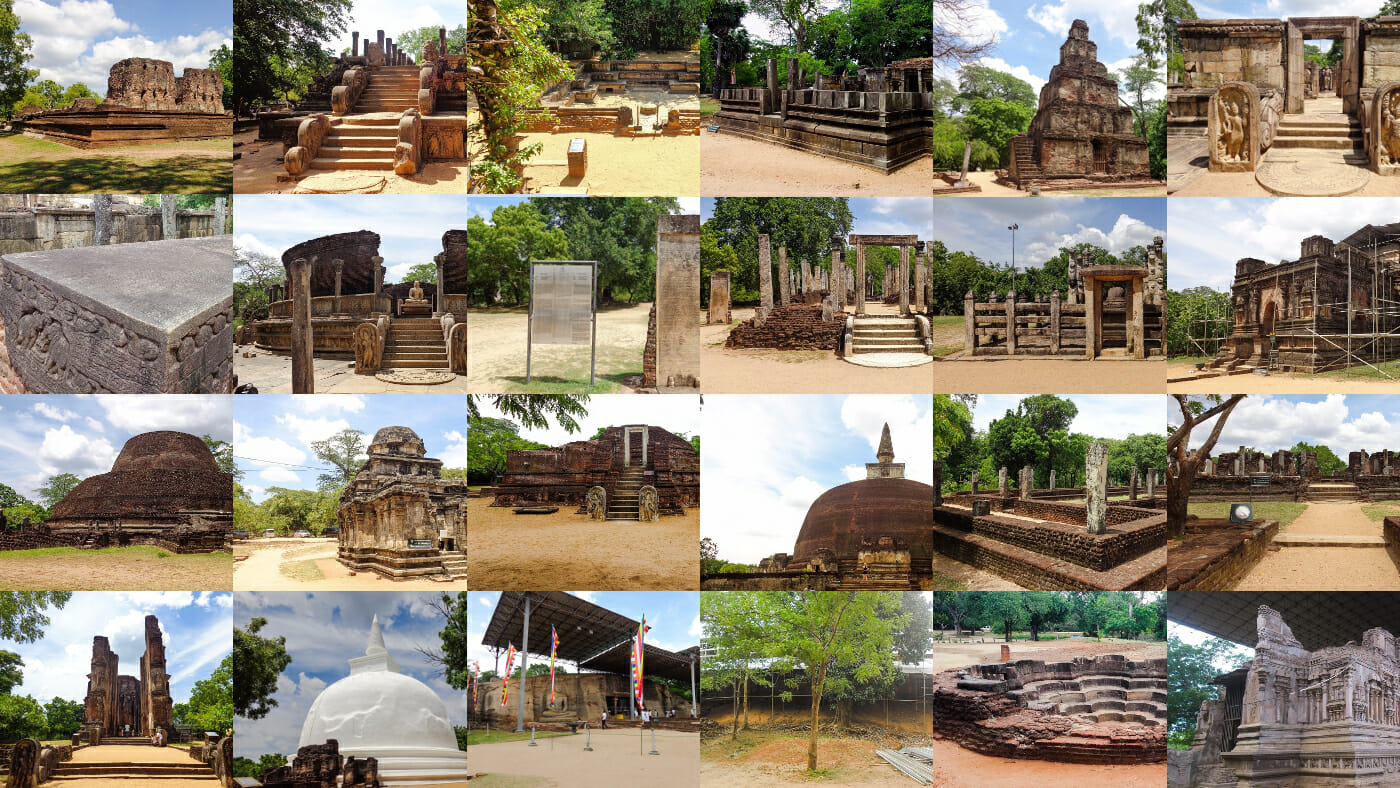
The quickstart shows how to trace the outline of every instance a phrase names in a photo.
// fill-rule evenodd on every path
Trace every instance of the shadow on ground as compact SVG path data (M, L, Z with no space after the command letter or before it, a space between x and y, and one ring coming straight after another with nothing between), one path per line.
M0 193L70 194L75 193L127 193L150 194L187 193L226 193L231 191L231 161L202 156L180 155L169 158L140 162L124 157L78 157L58 160L30 161L0 165Z

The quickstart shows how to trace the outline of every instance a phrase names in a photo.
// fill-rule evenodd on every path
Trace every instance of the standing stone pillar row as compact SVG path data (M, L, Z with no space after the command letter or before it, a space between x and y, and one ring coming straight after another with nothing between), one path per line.
M1034 469L1030 466L1024 466L1021 470L1018 481L1019 487L1018 493L1020 499L1025 500L1029 499L1034 486Z
M781 306L788 306L791 301L791 287L792 279L789 268L787 264L787 251L785 246L778 246L779 297Z
M1149 468L1147 472L1146 483L1146 494L1148 498L1154 497L1156 484L1156 478L1157 472L1155 468Z
M1086 525L1089 534L1103 534L1106 530L1106 511L1108 503L1107 481L1108 463L1108 444L1095 442L1089 445L1086 452L1086 471L1085 482L1086 504Z
M93 245L102 246L110 244L113 230L112 198L110 194L94 194L92 200L94 215L94 230Z
M292 313L291 346L293 394L310 394L315 392L313 346L311 310L310 271L317 257L299 258L292 261L289 271L291 287Z

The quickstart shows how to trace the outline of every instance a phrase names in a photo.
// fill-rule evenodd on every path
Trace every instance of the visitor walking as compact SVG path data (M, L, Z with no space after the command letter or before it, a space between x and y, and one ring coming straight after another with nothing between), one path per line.
M607 711L603 710L601 714L601 729L607 729L608 727L607 723L608 715Z

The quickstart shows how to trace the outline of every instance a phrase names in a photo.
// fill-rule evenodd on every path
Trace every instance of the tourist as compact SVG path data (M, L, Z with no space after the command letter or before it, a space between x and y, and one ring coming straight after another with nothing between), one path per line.
M601 714L601 729L607 729L607 722L608 714L606 710L603 710Z

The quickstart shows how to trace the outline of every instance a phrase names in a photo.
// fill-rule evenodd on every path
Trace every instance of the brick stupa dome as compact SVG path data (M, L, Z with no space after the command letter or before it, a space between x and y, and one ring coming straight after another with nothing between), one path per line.
M178 512L232 512L232 474L222 472L210 450L198 436L174 431L157 431L137 435L128 440L109 472L85 479L55 507L50 522L170 514Z
M837 486L819 496L809 508L794 547L792 561L798 563L818 558L818 551L829 550L839 562L854 561L863 545L873 549L882 537L891 537L903 549L909 549L911 560L918 564L932 559L932 534L934 491L930 485L903 477L904 463L894 463L888 425L885 425L876 463L867 463L867 478Z
M373 455L379 454L396 456L421 457L426 456L426 449L423 441L411 428L400 426L390 426L379 429L372 439L368 454Z

